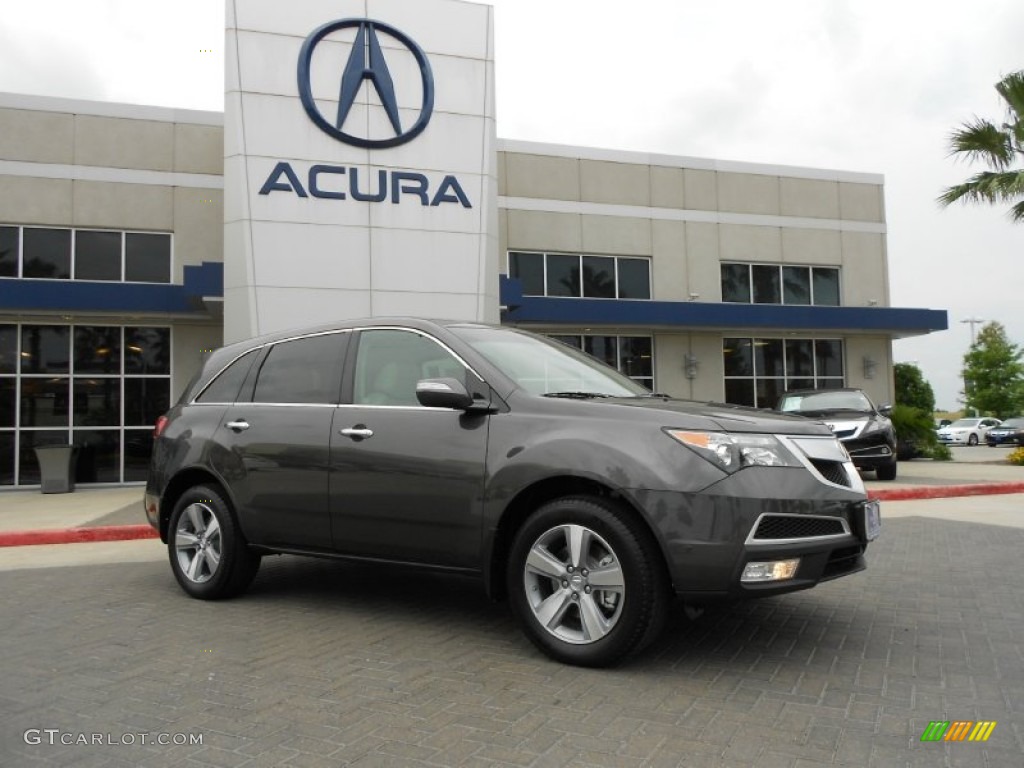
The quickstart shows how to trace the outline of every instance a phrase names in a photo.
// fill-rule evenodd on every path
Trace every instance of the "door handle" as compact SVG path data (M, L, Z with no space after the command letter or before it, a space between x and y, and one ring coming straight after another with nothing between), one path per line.
M240 432L249 429L250 425L247 421L242 419L227 422L225 426L230 429L236 432Z
M340 434L351 438L356 441L358 441L372 437L374 433L372 430L360 425L359 426L350 428L343 428L339 430Z

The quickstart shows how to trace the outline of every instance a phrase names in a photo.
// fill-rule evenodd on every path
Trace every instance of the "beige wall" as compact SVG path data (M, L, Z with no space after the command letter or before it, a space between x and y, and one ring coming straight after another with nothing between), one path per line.
M174 362L171 397L172 404L180 396L188 382L198 371L204 359L204 351L220 347L223 343L223 330L221 324L184 324L180 323L174 326L172 335L173 357Z

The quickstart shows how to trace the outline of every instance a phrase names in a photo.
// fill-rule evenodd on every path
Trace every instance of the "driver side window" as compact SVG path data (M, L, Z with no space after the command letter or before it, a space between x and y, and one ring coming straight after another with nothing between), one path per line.
M359 405L405 406L420 407L416 395L416 383L422 379L450 377L465 382L466 369L455 357L429 337L414 331L386 329L375 329L360 332L354 375L353 403Z

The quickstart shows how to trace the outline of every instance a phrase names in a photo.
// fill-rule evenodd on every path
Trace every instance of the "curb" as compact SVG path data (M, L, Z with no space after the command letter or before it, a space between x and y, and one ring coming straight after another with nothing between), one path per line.
M137 540L159 537L157 531L148 525L127 525L58 529L29 530L0 532L0 547L114 541Z
M962 485L920 487L886 490L877 490L869 491L869 497L884 501L914 500L989 495L1024 493L1024 482L1010 482L1008 483L985 483Z

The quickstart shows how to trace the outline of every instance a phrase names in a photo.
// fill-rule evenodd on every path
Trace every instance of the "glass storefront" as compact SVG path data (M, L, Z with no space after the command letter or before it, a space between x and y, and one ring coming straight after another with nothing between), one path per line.
M145 481L151 450L153 424L170 406L171 372L171 328L154 326L104 326L41 324L0 324L0 485L33 485L41 482L34 447L46 445L75 444L78 448L76 483L111 483Z

